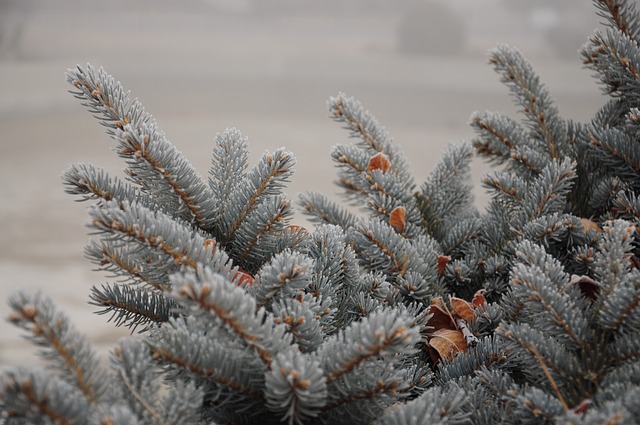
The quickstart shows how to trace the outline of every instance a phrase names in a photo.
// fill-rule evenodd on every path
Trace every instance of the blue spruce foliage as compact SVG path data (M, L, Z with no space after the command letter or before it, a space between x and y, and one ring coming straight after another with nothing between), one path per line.
M300 194L298 204L317 226L310 230L291 224L294 205L283 192L294 171L295 156L283 149L267 153L251 167L247 139L235 128L216 135L208 180L204 180L161 131L152 116L102 69L77 67L66 74L73 93L105 127L125 165L126 180L116 179L95 165L75 164L61 175L68 193L92 203L88 210L93 238L85 249L85 257L117 280L91 289L90 301L117 326L128 326L135 332L113 348L108 365L100 362L88 342L44 294L17 293L9 301L12 311L9 320L24 330L50 366L9 368L0 373L0 420L7 424L458 424L640 424L640 101L640 17L633 1L594 0L608 28L591 36L579 54L610 98L589 123L564 120L545 86L519 50L502 45L491 51L489 60L523 115L521 122L495 111L475 112L470 119L477 136L471 141L450 146L425 182L416 182L403 152L374 116L355 99L341 93L328 101L329 113L357 142L335 146L331 153L346 202L362 207L357 212L314 192ZM474 207L469 168L474 154L502 166L482 179L492 198L484 212Z

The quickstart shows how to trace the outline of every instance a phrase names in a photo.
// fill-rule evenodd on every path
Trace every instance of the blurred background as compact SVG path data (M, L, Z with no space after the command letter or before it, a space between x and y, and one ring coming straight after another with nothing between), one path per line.
M418 183L425 179L447 145L474 136L466 124L472 111L486 109L516 114L510 98L486 60L486 51L501 42L518 47L532 63L552 93L563 117L587 121L605 100L587 70L582 69L577 51L599 23L589 0L448 0L436 1L398 0L170 0L0 0L0 317L0 366L36 362L35 349L21 338L22 333L6 322L9 310L5 300L18 289L46 291L102 353L129 330L115 328L87 302L90 287L106 281L81 255L87 237L85 206L64 192L59 175L70 163L91 162L121 176L124 163L109 149L114 145L97 121L69 94L64 72L77 64L102 66L139 99L174 143L206 179L215 134L235 126L248 136L253 160L284 145L299 159L294 180L287 190L292 199L303 190L316 190L338 199L329 152L333 144L349 142L346 132L327 117L326 100L341 90L357 98L374 113L407 154ZM473 170L477 204L481 209L488 199L477 182L489 166L476 159ZM303 217L296 215L297 223L307 225Z

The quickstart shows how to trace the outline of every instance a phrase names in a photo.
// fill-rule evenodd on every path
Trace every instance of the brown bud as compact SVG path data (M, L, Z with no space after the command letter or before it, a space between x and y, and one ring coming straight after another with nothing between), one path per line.
M368 166L367 171L377 170L381 170L383 174L386 173L390 167L391 163L387 155L381 152L379 152L370 159Z
M398 232L402 232L405 228L405 224L406 224L405 220L406 210L404 207L400 206L391 211L390 216L390 222L391 226L395 228Z

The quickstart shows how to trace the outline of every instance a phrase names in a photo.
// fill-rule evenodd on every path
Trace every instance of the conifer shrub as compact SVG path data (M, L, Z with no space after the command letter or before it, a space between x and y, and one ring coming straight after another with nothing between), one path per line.
M373 116L353 98L341 94L328 100L330 116L346 128L357 143L336 145L331 152L347 201L363 207L358 215L318 193L304 193L297 202L318 225L310 230L291 224L293 204L281 191L293 173L294 156L283 149L268 153L250 168L247 140L234 128L216 136L209 178L204 181L157 127L153 118L107 73L89 66L68 71L73 93L105 127L127 165L125 182L93 165L72 165L62 176L68 192L93 203L88 210L94 240L85 247L86 257L117 280L91 289L90 301L117 324L135 330L112 350L109 366L102 366L88 343L44 294L17 293L8 301L14 311L8 319L26 330L51 367L12 367L1 374L0 405L5 423L118 424L260 423L265 424L496 424L622 424L637 423L640 416L640 269L638 234L640 215L640 108L640 19L632 1L600 0L595 2L609 29L594 34L581 50L582 61L594 72L610 99L587 124L563 119L531 66L517 50L502 45L490 52L490 61L523 113L521 122L495 112L475 112L470 121L478 136L471 142L451 146L425 182L415 182L402 151ZM484 176L483 185L494 196L483 213L474 207L469 178L469 163L476 153L503 167Z

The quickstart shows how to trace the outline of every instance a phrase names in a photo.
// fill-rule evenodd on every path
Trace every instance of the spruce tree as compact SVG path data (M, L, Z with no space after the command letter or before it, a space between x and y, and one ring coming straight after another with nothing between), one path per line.
M356 213L318 193L303 193L297 203L318 224L311 231L291 223L294 205L282 192L296 165L292 153L282 150L267 153L252 167L248 166L248 142L236 128L216 136L209 179L203 180L157 126L152 116L102 69L77 67L66 74L73 93L106 128L126 166L125 182L90 164L72 165L62 176L68 192L92 203L88 210L93 236L84 253L100 269L112 273L116 281L91 289L90 302L117 325L130 327L134 333L113 348L108 366L101 364L88 343L44 294L18 293L9 300L13 312L8 320L25 329L51 367L16 367L1 373L0 406L5 423L169 424L208 423L368 424L637 423L640 417L640 147L640 16L630 0L595 0L598 12L607 22L606 31L596 31L580 51L584 65L593 71L610 99L587 124L563 119L545 86L520 52L504 45L490 51L490 61L523 113L521 122L497 112L476 112L471 119L477 138L450 147L425 182L416 182L397 143L358 101L342 93L328 101L329 112L358 142L335 146L331 152L347 202L361 207ZM483 178L484 187L494 196L484 212L473 205L469 167L474 153L502 166Z

